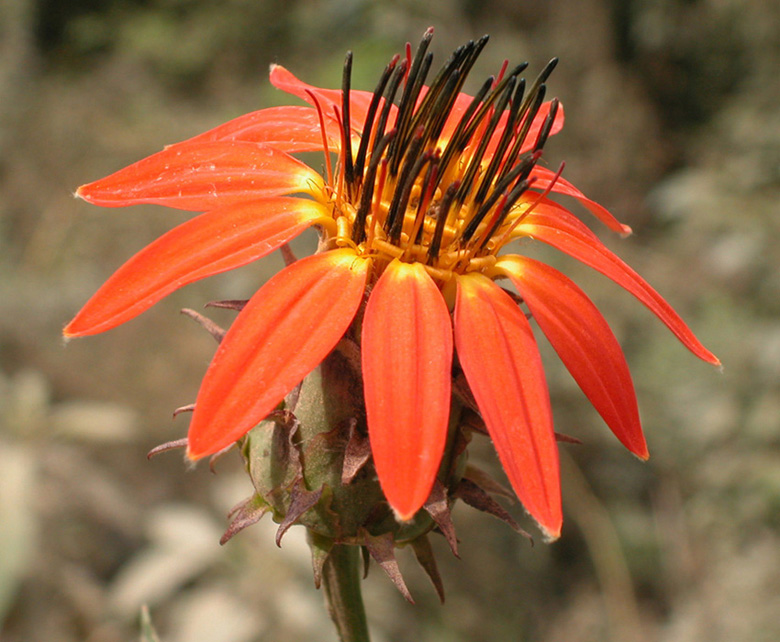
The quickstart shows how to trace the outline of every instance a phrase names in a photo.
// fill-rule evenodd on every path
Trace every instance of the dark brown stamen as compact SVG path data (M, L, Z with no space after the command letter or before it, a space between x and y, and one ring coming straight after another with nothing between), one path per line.
M526 179L541 155L539 151L525 156L522 161L515 166L508 174L499 180L491 194L482 205L463 230L462 237L463 241L468 242L474 234L482 221L501 196L506 192L511 191L510 187L514 182L516 186Z
M439 93L435 103L432 105L429 116L425 120L425 129L424 136L425 140L435 142L440 134L442 130L451 109L453 99L460 81L460 74L457 69L449 77L445 86Z
M529 94L523 102L518 115L518 123L522 118L522 125L517 133L511 150L507 155L503 166L498 177L502 177L511 170L522 148L528 133L544 100L546 89L546 85L542 84L536 90L536 94Z
M494 78L490 77L485 81L480 89L474 97L458 123L454 132L448 143L442 156L442 172L448 167L449 163L460 150L460 142L471 118L492 86ZM466 148L464 143L463 148Z
M537 138L534 148L535 151L541 150L550 134L554 122L556 117L559 104L558 98L551 100L550 109Z
M407 100L410 107L406 110L404 122L404 129L405 139L398 145L401 150L405 149L411 137L416 130L414 116L419 112L419 108L415 108L422 88L430 70L433 59L433 54L429 52L425 56L418 72L414 77L414 85L410 94Z
M463 203L466 199L467 194L471 189L472 185L481 166L482 159L503 112L514 89L515 83L515 78L510 76L507 82L506 87L502 87L502 91L500 97L486 129L482 134L482 137L476 152L473 156L462 182L462 185L456 198L459 203ZM499 86L504 85L501 82Z
M423 36L417 51L413 59L398 108L395 128L399 131L388 152L390 163L389 167L391 176L397 175L403 153L409 143L410 135L414 135L415 130L409 131L409 126L416 101L423 83L432 63L433 54L427 54L427 49L433 36L433 29L428 29Z
M402 236L409 233L408 246L428 244L427 263L432 266L439 257L451 212L469 201L468 219L452 241L472 255L481 253L500 229L516 203L533 182L532 171L555 124L558 103L554 100L534 142L525 141L541 108L546 90L544 83L558 62L551 59L526 92L526 81L518 76L528 67L526 62L506 73L506 61L497 80L488 78L452 127L443 154L438 143L468 75L488 40L487 36L457 48L440 69L420 99L434 56L428 51L433 31L427 30L413 56L411 46L407 44L405 60L396 55L382 72L367 111L359 145L353 164L349 103L352 55L347 54L342 87L342 111L335 110L342 136L344 182L347 188L347 200L358 202L350 238L359 245L374 235L372 225L381 225L389 243L400 245ZM370 214L378 199L386 203L382 190L386 178L390 192L386 216L369 225ZM396 106L395 126L389 135L384 133L402 81L405 85ZM412 206L415 212L413 226L406 223L412 193L418 194ZM466 166L450 167L468 147ZM444 195L434 200L441 181L458 179L442 186ZM523 148L533 150L520 158ZM483 168L489 148L493 150ZM432 233L429 225L436 220Z
M515 118L520 101L515 91L507 117L507 122L488 166L481 178L480 184L473 199L474 206L478 207L483 201L490 187L493 183L506 148L513 134ZM503 107L507 102L507 98L514 88L511 84L507 87L507 91L498 105L491 121L491 139L493 123L497 123L502 115ZM486 146L487 132L481 143Z
M432 151L432 160L428 167L425 177L422 183L423 187L415 217L415 224L417 231L414 239L410 239L413 244L421 244L424 232L424 219L428 214L428 210L434 194L439 167L439 157L438 150Z
M461 77L460 83L457 90L458 94L462 90L462 86L476 61L487 43L489 39L489 35L484 35L473 44L473 48L469 51L462 65L459 69Z
M509 212L517 201L528 189L533 179L530 180L526 179L516 185L513 189L507 196L505 201L497 211L494 219L489 226L484 235L481 235L481 240L480 245L477 251L481 250L487 242L498 230L504 222Z
M364 165L376 113L387 83L399 59L397 54L385 68L382 74L375 90L367 112L357 156L355 162L354 172L357 180L362 182Z
M484 101L479 107L476 113L473 117L461 130L460 126L450 142L452 146L452 150L451 154L461 154L473 137L477 129L481 124L486 115L493 109L495 101L504 94L504 90L510 81L515 82L516 77L528 64L524 63L517 66L512 72L496 85ZM449 162L452 158L447 158L448 152L450 152L448 144L448 148L445 152L445 161ZM461 193L465 194L470 187L464 189L463 183L461 186ZM465 113L461 122L462 124L465 119ZM463 199L459 197L459 202L463 202Z
M403 226L404 216L412 189L425 164L431 160L434 152L430 151L421 154L423 141L422 136L422 127L416 134L409 148L409 152L406 156L390 207L384 227L391 242L398 244Z
M532 87L532 91L535 90L536 86L546 83L547 80L557 65L559 61L558 57L554 57L546 64L544 69L540 73L534 83L535 87Z
M393 73L390 82L385 98L385 102L374 134L374 144L372 150L372 157L376 154L378 143L382 140L389 115L396 94L407 67L407 60L402 60ZM364 131L363 134L365 136L369 133Z
M438 206L436 212L436 225L428 251L428 265L432 264L438 257L441 245L442 238L450 208L453 202L460 185L459 181L454 181L448 188Z
M351 197L355 179L352 154L351 139L350 106L351 74L353 54L349 50L346 55L343 72L342 83L342 121L344 146L344 176L349 196Z
M352 231L352 240L357 244L361 243L365 238L365 226L371 207L377 171L378 167L383 159L383 153L396 134L396 130L393 129L385 135L377 142L368 167L362 192L360 204L356 213L355 220Z
M498 170L501 165L506 150L515 132L515 126L516 120L522 101L524 90L524 80L521 80L512 98L512 103L509 110L504 130L489 165L482 178L480 186L475 197L474 202L478 204L483 202L488 190L496 177Z
M444 95L447 101L437 100L431 116L424 115L430 122L427 128L428 140L436 140L440 134L456 100L461 91L466 78L489 37L486 35L476 42L470 42L465 46L458 49L456 53L462 50L461 60L457 61L454 53L450 60L454 65L444 67L451 74L444 86ZM481 94L480 99L473 102L473 109L468 114L469 118L492 85L492 80ZM431 96L431 102L436 96L430 92L425 97ZM454 67L455 62L461 62L460 66ZM464 128L468 121L464 122Z
M442 91L445 91L451 80L452 75L457 73L458 68L467 55L470 48L474 46L473 41L456 49L446 62L430 85L426 94L413 116L410 128L413 132L421 123L430 121L429 113L432 111L435 115L440 104L439 97Z

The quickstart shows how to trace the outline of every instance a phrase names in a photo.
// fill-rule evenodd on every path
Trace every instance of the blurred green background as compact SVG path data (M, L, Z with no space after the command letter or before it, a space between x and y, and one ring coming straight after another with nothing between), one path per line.
M251 492L236 454L225 458L212 476L204 465L189 471L176 453L147 462L144 454L156 444L185 435L187 418L170 419L172 408L191 402L215 346L209 336L176 312L214 299L246 298L281 264L277 257L183 289L125 327L62 347L61 328L110 273L136 250L183 219L183 213L150 207L102 211L70 197L77 186L243 113L289 100L266 82L268 63L280 62L314 85L337 86L345 50L354 50L354 87L371 89L385 60L433 24L437 60L466 40L491 33L473 82L497 70L504 58L530 61L532 74L554 55L562 60L548 85L566 106L567 125L545 150L551 166L566 159L566 177L636 230L628 240L601 237L666 296L726 366L721 374L692 357L650 313L614 284L571 261L550 257L591 294L623 342L634 375L652 460L643 465L619 446L549 350L545 348L557 430L582 438L582 446L562 445L565 523L560 542L532 547L503 524L463 507L454 511L463 559L453 559L440 537L434 541L448 595L443 607L406 550L398 554L417 604L407 605L376 566L364 585L375 641L773 641L780 638L780 150L780 5L774 0L443 0L439 1L317 0L1 0L0 22L0 640L117 642L137 639L140 606L147 602L160 635L168 642L334 641L330 626L312 582L303 534L292 528L278 551L270 519L218 547L228 509ZM489 444L481 443L474 456L485 468L498 469ZM311 236L296 243L304 252Z

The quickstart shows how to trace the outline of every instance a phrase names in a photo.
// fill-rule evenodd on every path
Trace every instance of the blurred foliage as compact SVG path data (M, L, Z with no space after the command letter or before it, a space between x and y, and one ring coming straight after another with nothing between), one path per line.
M209 338L175 311L207 300L246 297L281 264L278 257L183 289L126 327L62 348L59 329L120 262L181 219L183 214L152 207L103 212L69 197L76 186L242 113L288 100L264 80L268 63L280 62L309 82L336 87L345 50L355 51L355 87L371 88L385 60L434 24L434 50L439 61L461 42L488 32L493 36L475 74L493 74L504 58L529 60L534 71L555 54L562 59L549 85L566 106L567 125L549 144L550 165L566 159L566 176L636 230L631 240L604 240L665 295L726 365L721 376L697 362L631 297L574 262L550 255L595 298L627 350L653 458L645 465L623 452L545 346L557 429L584 439L585 445L563 447L566 524L561 542L531 547L504 526L462 507L454 512L463 559L452 559L443 542L436 542L449 601L442 607L412 563L404 565L417 606L407 606L375 568L366 583L366 600L377 640L699 641L775 641L780 635L780 399L780 123L778 83L780 5L774 0L520 0L445 0L435 3L381 0L226 0L4 0L0 5L0 465L0 638L5 642L40 640L111 642L138 639L138 612L147 602L162 640L177 641L329 640L330 626L311 580L308 550L294 528L276 550L271 521L250 528L221 549L216 545L229 508L251 491L236 456L218 463L218 475L187 471L175 455L147 463L145 451L186 431L186 419L169 420L171 408L190 402L214 348ZM496 462L490 446L483 442L477 457L486 468ZM226 326L232 317L221 311L214 318Z

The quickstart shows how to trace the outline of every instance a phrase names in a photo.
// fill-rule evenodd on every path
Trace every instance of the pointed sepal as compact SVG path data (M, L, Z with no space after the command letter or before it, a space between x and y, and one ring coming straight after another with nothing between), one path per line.
M443 583L439 573L434 553L427 535L424 535L412 540L411 544L415 555L418 562L430 579L442 604L445 602L445 596Z
M533 539L529 533L522 529L507 511L482 488L470 479L463 478L456 489L454 495L470 506L493 516L507 524L514 530L528 539L533 545Z
M334 546L334 542L332 538L327 537L320 535L311 529L306 529L307 539L311 552L312 558L312 568L315 587L319 589L322 583L323 571L324 565Z
M459 558L458 547L458 542L453 523L451 514L450 503L446 489L442 483L436 480L434 484L429 497L423 507L428 514L432 517L439 530L445 538L454 556Z
M231 520L227 529L220 539L220 545L224 545L238 533L248 527L257 523L270 510L270 506L258 495L256 494L251 497L241 502L231 510L228 516Z
M196 311L188 308L181 309L182 314L192 319L211 335L217 343L220 343L227 331L217 324L212 320Z
M285 515L277 530L275 541L277 546L281 548L281 540L291 526L295 524L304 514L315 506L323 496L325 485L321 486L318 490L313 491L307 490L301 476L294 483L290 491L289 506Z
M362 540L365 547L371 556L379 565L408 602L414 605L414 601L406 585L402 575L394 552L395 546L394 537L392 533L388 533L377 536L370 535L367 531L363 530L361 534Z

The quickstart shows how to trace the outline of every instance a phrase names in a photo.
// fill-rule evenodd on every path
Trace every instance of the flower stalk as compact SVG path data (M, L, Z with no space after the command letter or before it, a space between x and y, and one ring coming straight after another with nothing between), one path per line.
M322 569L322 586L328 610L337 630L341 642L370 642L366 616L361 591L361 575L362 561L359 547L347 545L335 545L331 549Z

